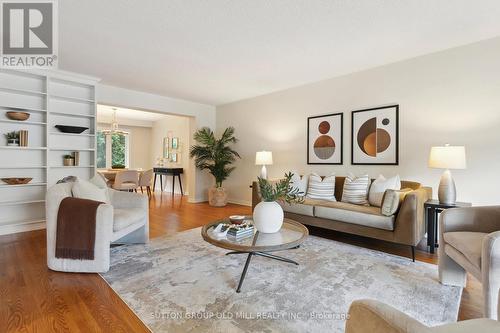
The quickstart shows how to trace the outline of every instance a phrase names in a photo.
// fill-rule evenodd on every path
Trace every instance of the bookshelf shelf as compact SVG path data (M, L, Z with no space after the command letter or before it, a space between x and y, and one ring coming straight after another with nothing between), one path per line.
M58 95L51 95L50 97L54 98L55 99L67 101L71 102L88 103L95 103L95 100L81 98L64 96Z
M85 137L94 137L95 135L96 134L88 133L84 133L78 134L70 133L56 132L52 132L49 134L54 135L68 136Z
M0 103L0 134L15 130L28 130L28 146L7 146L0 139L0 154L3 162L0 161L0 178L15 177L33 177L32 183L17 185L7 185L0 181L0 235L2 232L1 227L8 226L9 233L27 229L28 224L39 225L46 213L43 205L47 187L54 185L59 179L73 175L87 180L96 174L96 148L96 89L97 79L67 72L53 71L22 71L0 68L0 97L4 97ZM60 123L67 125L89 127L88 133L78 134L58 132L53 126ZM79 166L62 166L63 155L72 152L81 152ZM26 121L8 120L4 113L9 111L32 112L31 118Z
M46 186L47 184L48 183L40 182L34 182L36 183L21 184L17 185L13 185L3 184L5 183L0 184L0 188L14 188L23 187L40 186Z
M55 115L64 116L74 117L83 118L95 118L95 115L89 115L79 114L64 112L52 112L51 114Z
M23 94L40 96L46 97L44 96L48 95L44 92L37 91L31 90L14 88L4 87L0 87L0 91L2 91L12 93Z
M24 121L20 121L4 119L0 119L0 122L5 123L15 124L22 125L45 125L47 124L46 122L42 122Z

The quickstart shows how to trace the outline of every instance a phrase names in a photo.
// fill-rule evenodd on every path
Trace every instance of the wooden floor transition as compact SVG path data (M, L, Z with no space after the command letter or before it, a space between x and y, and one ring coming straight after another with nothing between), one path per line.
M46 248L45 231L40 230L10 235L0 236L0 332L148 332L147 328L114 292L98 274L83 274L52 272L46 267ZM208 222L233 214L250 214L250 207L231 204L223 208L213 208L204 203L190 205L185 197L156 193L150 202L150 237L154 238L201 226ZM318 235L369 248L404 256L409 256L410 248L314 228L310 228L311 234ZM481 317L481 285L470 276L462 297L459 320ZM417 251L416 258L421 261L436 263L438 258L423 251Z

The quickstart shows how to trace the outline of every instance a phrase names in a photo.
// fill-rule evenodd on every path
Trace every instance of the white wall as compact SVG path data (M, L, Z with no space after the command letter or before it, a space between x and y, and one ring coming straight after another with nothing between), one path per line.
M251 192L248 186L259 173L259 167L254 165L255 152L262 149L272 150L275 164L267 168L271 178L281 176L285 171L294 169L302 173L314 171L324 175L333 170L343 176L348 170L357 173L368 173L374 177L381 173L388 176L399 173L403 179L420 181L424 184L434 186L435 196L441 170L429 169L427 163L430 147L447 143L466 146L468 169L453 171L457 186L458 200L472 202L476 204L500 204L500 37L485 41L385 66L217 107L217 131L221 131L227 126L234 126L240 142L235 146L243 158L237 164L237 168L225 184L230 193L230 200L242 203L250 203ZM350 111L393 103L400 104L400 166L350 166ZM344 112L344 166L315 166L306 164L306 122L308 116Z
M181 176L184 193L188 192L190 181L189 173L190 167L189 151L190 143L190 132L189 128L190 122L188 117L165 115L163 119L154 122L152 129L152 138L150 142L152 154L151 153L152 163L156 163L158 157L163 157L163 139L171 132L173 137L179 137L178 163L172 165L172 167L180 167L184 168L184 174ZM171 191L172 185L172 177L168 175L165 187L167 191ZM180 187L176 178L175 193L180 193ZM158 190L160 184L158 180L156 189Z
M147 93L101 84L97 88L97 99L98 103L123 107L140 110L158 112L168 114L185 116L189 117L190 127L190 135L199 127L207 126L211 128L215 128L215 107L198 103ZM207 200L207 189L212 183L212 178L205 172L200 171L195 168L192 160L189 170L189 178L193 181L189 181L189 202L198 202Z

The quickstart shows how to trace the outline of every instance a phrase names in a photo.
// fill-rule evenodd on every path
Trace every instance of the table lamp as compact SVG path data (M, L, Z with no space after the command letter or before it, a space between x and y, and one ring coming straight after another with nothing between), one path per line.
M273 165L272 152L268 151L259 151L261 152L256 152L256 159L255 164L258 165L262 165L262 167L261 171L260 178L267 179L267 172L266 165Z
M456 189L454 181L451 174L450 169L466 169L466 161L465 146L451 146L447 144L444 146L440 146L432 147L430 153L428 165L431 168L445 169L441 177L438 192L438 196L439 202L443 204L454 205L456 201Z

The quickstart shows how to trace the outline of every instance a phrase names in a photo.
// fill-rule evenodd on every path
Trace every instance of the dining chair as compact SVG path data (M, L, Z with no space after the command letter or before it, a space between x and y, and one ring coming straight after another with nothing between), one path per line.
M113 189L123 191L129 191L129 192L133 191L137 192L137 188L139 183L139 172L136 170L125 170L117 173L115 179L113 186L112 185Z
M139 182L139 186L141 190L141 193L143 193L143 187L146 187L147 195L150 196L151 196L151 186L153 175L153 169L148 169L150 170L145 171L140 175Z

